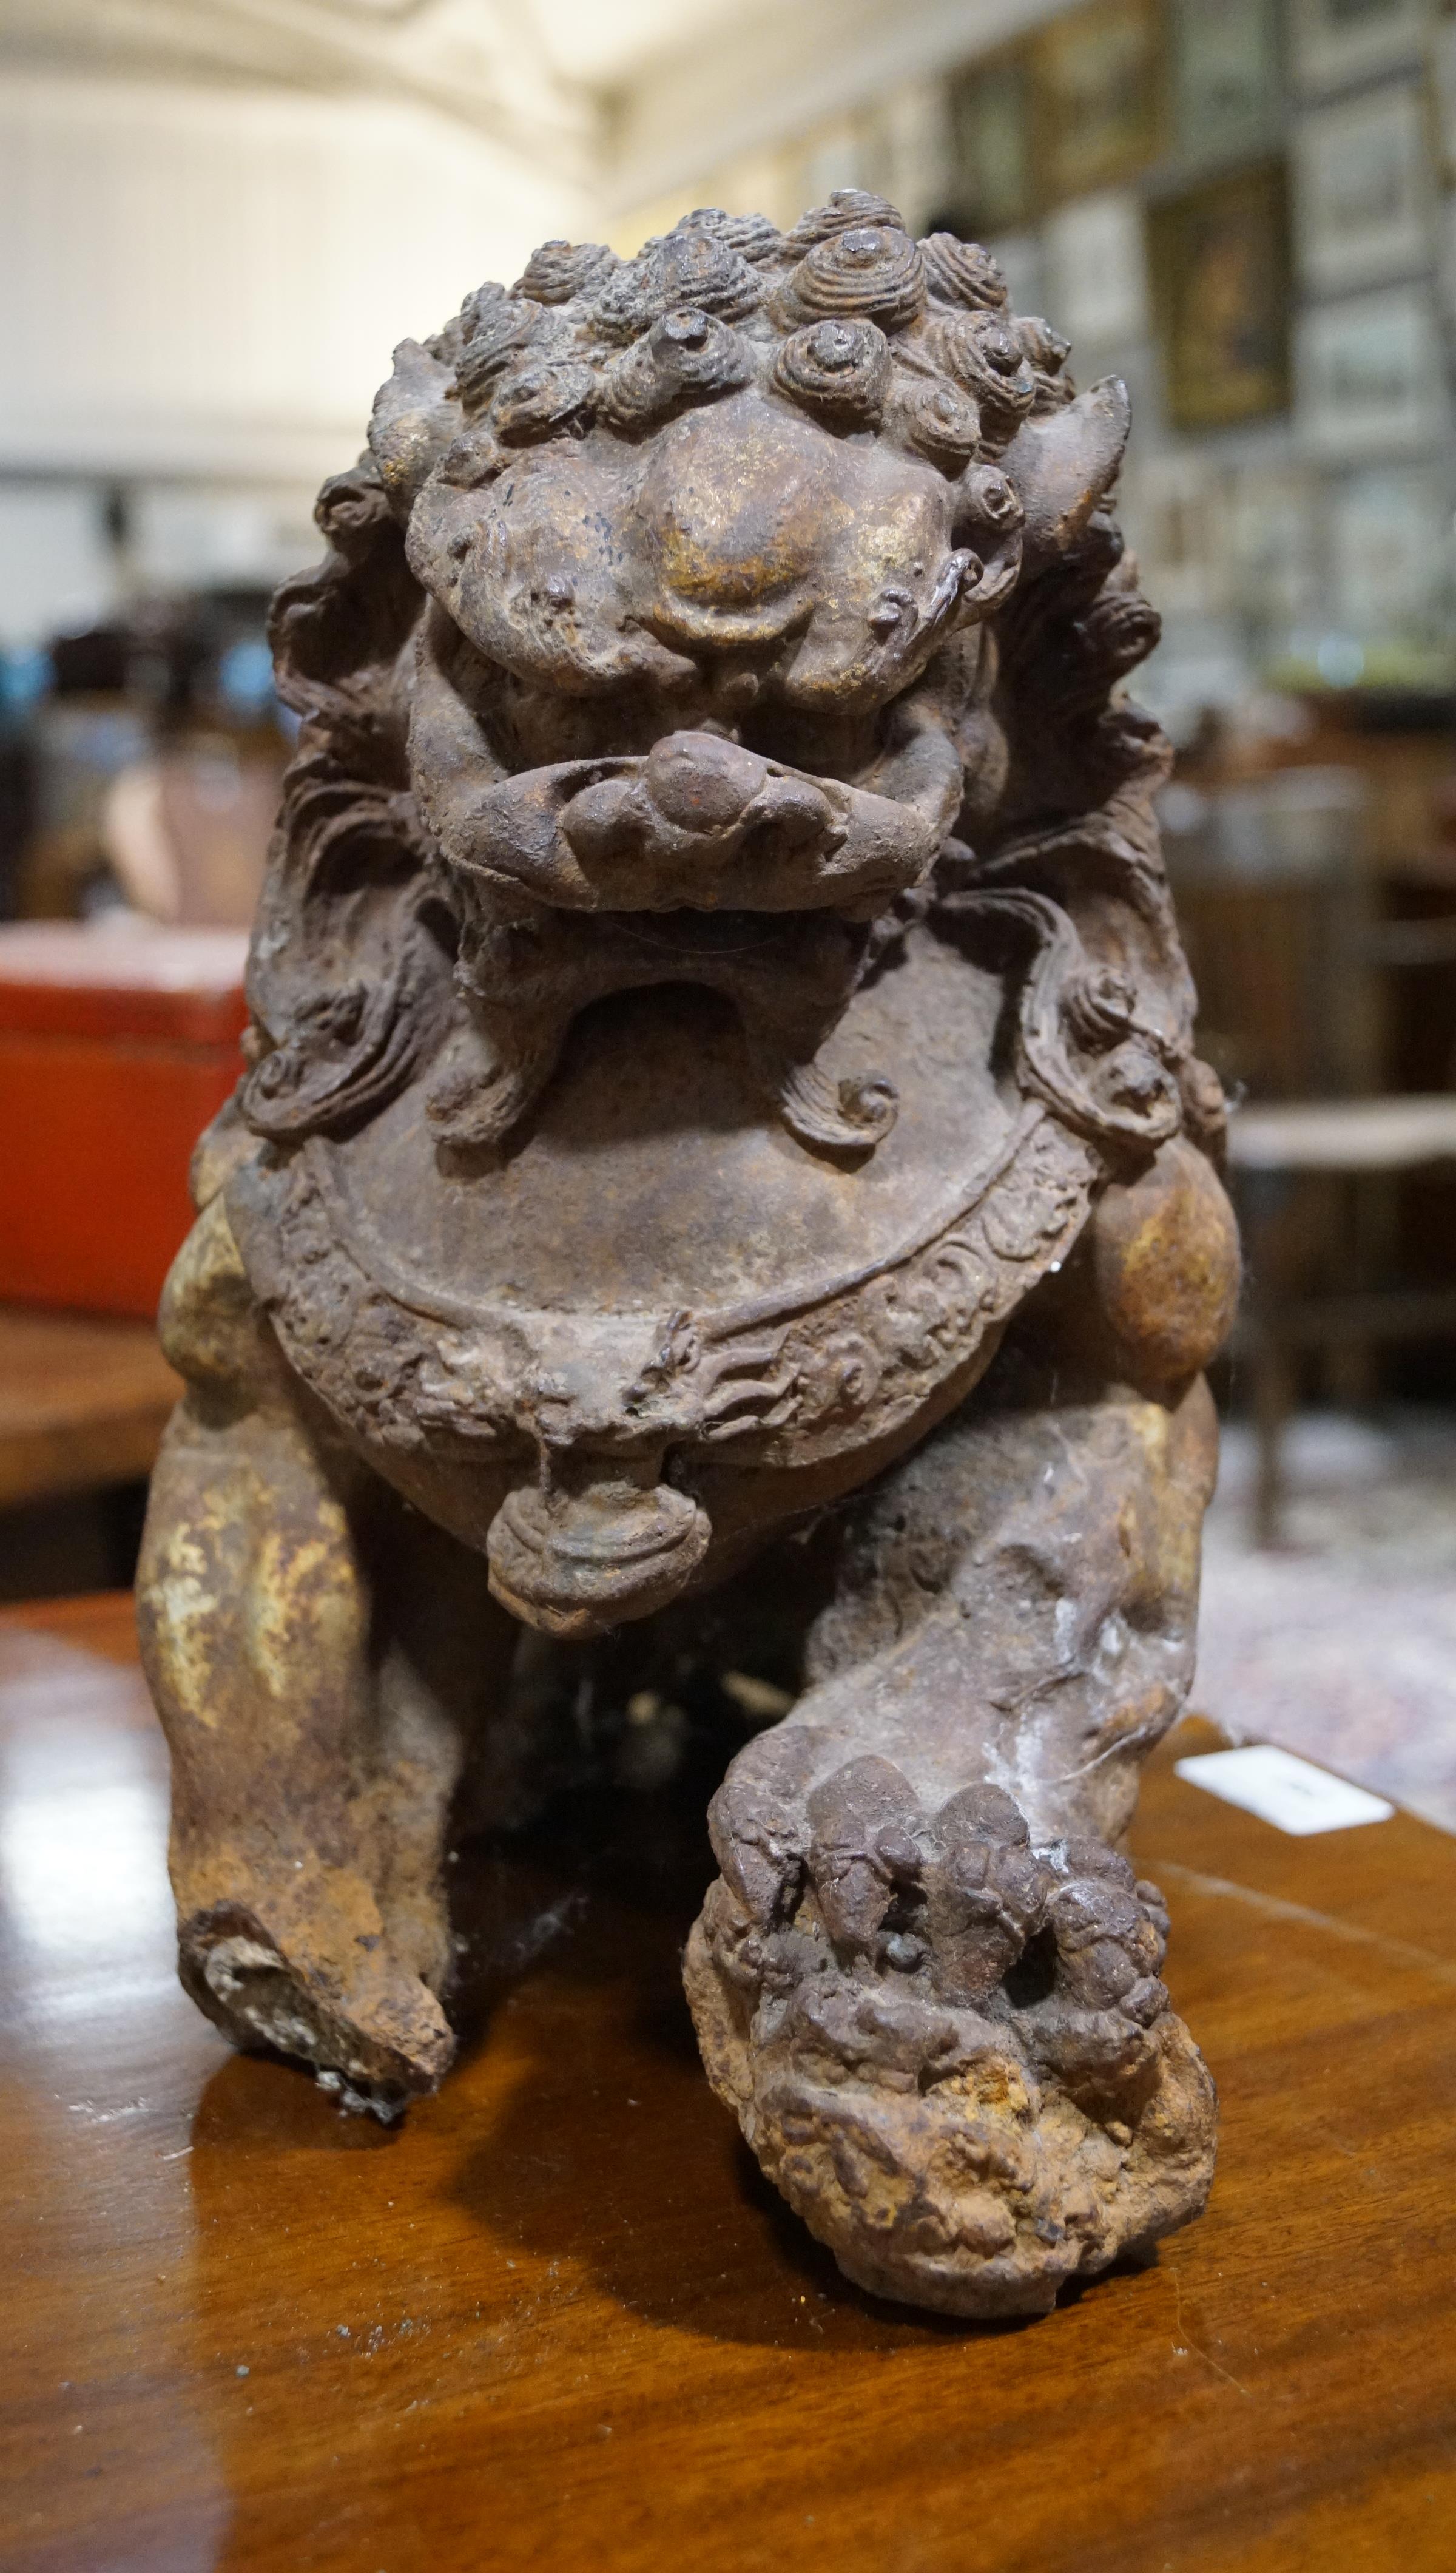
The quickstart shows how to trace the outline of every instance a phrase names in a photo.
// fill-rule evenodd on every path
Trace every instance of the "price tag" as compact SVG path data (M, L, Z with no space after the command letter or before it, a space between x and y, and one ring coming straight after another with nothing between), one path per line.
M1190 1757L1175 1762L1175 1775L1293 1836L1307 1836L1390 1820L1396 1809L1391 1803L1288 1752L1271 1745L1255 1745Z

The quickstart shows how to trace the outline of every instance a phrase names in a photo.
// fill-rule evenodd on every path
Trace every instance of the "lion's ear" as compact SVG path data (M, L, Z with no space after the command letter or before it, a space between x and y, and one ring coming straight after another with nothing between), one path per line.
M367 439L395 516L405 522L423 481L460 429L460 417L451 370L414 341L404 340L393 352L393 373L375 397Z
M1024 541L1027 570L1035 572L1074 543L1115 480L1128 434L1129 401L1124 383L1109 377L1092 386L1063 410L1026 422L1000 460L1001 466L1027 510Z

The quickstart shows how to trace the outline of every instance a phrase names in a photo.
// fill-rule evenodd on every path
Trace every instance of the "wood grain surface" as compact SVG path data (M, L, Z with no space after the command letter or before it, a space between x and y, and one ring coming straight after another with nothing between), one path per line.
M1220 2083L1223 2144L1211 2207L1149 2266L1106 2276L1037 2324L970 2327L875 2303L848 2286L762 2182L700 2075L678 1983L678 1951L709 1868L696 1788L566 1821L559 1845L460 1866L475 2040L447 2090L393 2134L347 2119L283 2064L232 2057L176 1989L164 1862L165 1760L131 1653L128 1601L101 1599L0 1618L4 2077L0 2130L9 2295L0 2358L4 2566L28 2573L474 2573L485 2566L801 2573L1447 2573L1456 2561L1456 2217L1449 2173L1456 2087L1456 1843L1412 1820L1294 1841L1175 1780L1166 1748L1147 1775L1134 1853L1171 1899L1170 1984Z
M0 1303L0 1509L146 1476L155 1458L163 1427L183 1387L163 1357L152 1323Z

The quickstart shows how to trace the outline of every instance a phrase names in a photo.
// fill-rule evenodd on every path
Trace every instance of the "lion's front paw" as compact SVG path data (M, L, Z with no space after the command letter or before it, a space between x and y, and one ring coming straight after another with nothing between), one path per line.
M1036 1848L1014 1800L990 1784L966 1788L930 1810L892 1762L871 1755L835 1767L828 1737L790 1724L748 1748L716 1797L710 1823L722 1871L690 1941L685 1976L708 2071L768 2173L853 2279L878 2293L976 2317L1048 2310L1065 2280L1141 2247L1198 2212L1212 2177L1213 2086L1158 1977L1164 1926L1155 1889L1136 1886L1127 1863L1098 1842L1071 1839Z

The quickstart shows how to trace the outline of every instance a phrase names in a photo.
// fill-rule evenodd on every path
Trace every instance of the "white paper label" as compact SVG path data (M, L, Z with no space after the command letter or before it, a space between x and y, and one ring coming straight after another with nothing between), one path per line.
M1389 1820L1396 1810L1390 1803L1273 1745L1255 1745L1188 1757L1175 1763L1175 1775L1227 1802L1248 1811L1288 1835L1306 1836Z

